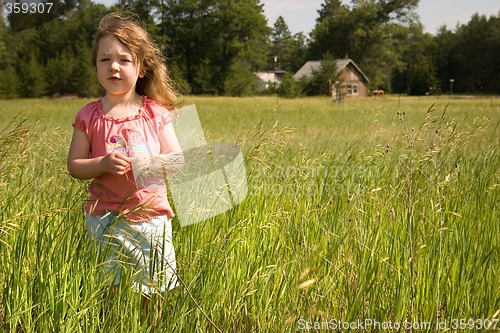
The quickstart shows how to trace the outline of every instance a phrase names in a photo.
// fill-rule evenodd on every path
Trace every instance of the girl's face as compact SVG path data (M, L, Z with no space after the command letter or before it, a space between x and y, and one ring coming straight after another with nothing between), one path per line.
M105 89L108 95L123 96L135 92L136 83L139 76L139 67L132 52L113 35L108 35L101 38L98 45L96 64L98 80Z

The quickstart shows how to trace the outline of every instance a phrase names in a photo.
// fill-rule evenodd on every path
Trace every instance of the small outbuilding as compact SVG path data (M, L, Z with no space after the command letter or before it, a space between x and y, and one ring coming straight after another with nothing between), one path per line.
M338 96L353 97L363 97L368 96L368 87L369 80L359 67L350 59L335 59L337 71L335 77L331 81L332 96L334 97ZM312 77L314 71L318 71L321 67L322 61L308 61L298 70L294 76L294 79L298 81L304 77L308 78ZM340 87L340 91L336 90Z
M276 88L280 86L284 75L287 72L283 71L277 70L276 71L256 72L255 75L257 76L258 80L259 87L259 91L264 91L270 88L270 87L274 87Z

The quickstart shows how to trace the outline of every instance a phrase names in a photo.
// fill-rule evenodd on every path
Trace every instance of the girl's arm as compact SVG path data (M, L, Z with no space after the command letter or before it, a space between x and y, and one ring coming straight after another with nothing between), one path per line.
M67 161L67 167L69 172L73 177L81 179L92 179L107 173L118 175L122 175L130 170L130 158L122 154L114 152L107 154L109 155L93 158L89 158L90 150L90 144L86 135L83 131L75 128L73 134Z
M159 139L161 147L161 156L165 169L167 173L174 173L180 170L184 163L184 156L176 135L174 130L173 123L169 121L164 127L162 131L159 136Z

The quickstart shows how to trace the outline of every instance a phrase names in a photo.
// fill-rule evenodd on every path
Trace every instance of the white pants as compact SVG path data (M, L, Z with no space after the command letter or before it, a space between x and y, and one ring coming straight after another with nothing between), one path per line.
M86 223L88 235L100 246L101 255L104 260L104 270L108 278L114 276L114 285L121 283L123 269L131 269L130 274L132 288L145 294L162 293L177 286L175 253L172 242L172 228L171 221L167 216L163 215L146 222L133 222L122 218L117 220L115 213L110 212L97 216L86 215Z

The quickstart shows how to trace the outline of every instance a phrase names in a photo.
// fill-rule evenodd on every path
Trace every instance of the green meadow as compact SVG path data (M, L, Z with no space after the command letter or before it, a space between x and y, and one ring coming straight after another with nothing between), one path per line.
M129 288L126 278L113 299L107 293L109 285L99 278L100 260L87 239L83 212L87 183L70 177L66 169L66 158L72 131L71 122L77 111L89 100L0 100L0 332L258 332L347 331L428 332L469 330L500 330L499 252L500 248L500 98L400 97L368 98L335 104L328 98L279 99L275 97L236 98L187 96L184 103L196 104L207 141L235 141L244 153L249 194L241 204L214 218L182 228L174 218L174 244L182 286L151 300L156 309L145 318L141 313L141 298Z

